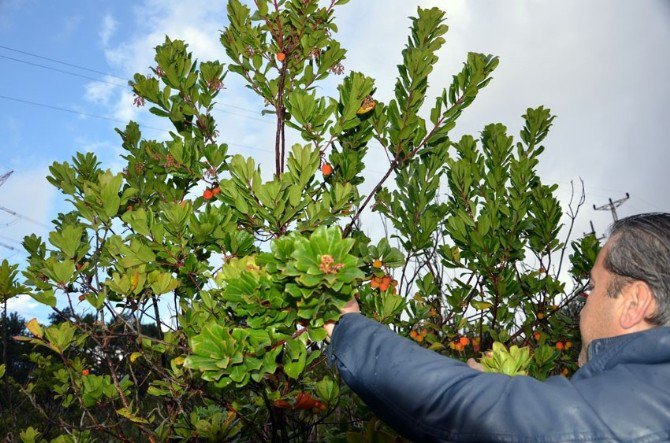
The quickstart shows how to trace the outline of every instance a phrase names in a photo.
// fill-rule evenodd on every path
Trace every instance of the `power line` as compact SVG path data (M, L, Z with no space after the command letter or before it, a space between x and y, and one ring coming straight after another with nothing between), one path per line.
M0 94L0 99L2 99L45 108L57 111L65 112L78 115L124 124L129 123L123 120L117 119L111 117L92 114L74 110L52 105L6 96ZM273 153L271 150L260 148L256 148L249 146L236 143L226 143L230 145L252 150L263 151ZM168 133L171 131L170 130L151 126L137 122L140 127Z
M69 75L107 84L118 87L124 87L129 86L122 84L113 82L67 71L35 63L6 56L0 54L0 58L8 59L13 61L62 73ZM268 120L233 112L223 108L219 104L218 106L214 106L214 108L228 114L235 115L240 117L258 121L267 124L274 125L274 123ZM226 104L225 106L242 110L249 113L257 114L254 112L238 106Z
M12 215L41 226L46 228L48 229L51 227L46 224L36 220L12 210L3 206L0 206L0 211L3 211Z
M18 252L19 250L16 248L12 246L6 244L2 242L0 242L0 246L1 246L7 249Z
M70 63L60 60L52 58L47 57L33 53L9 47L1 45L0 44L0 48L10 51L27 55L49 61L82 70L112 77L125 81L128 79L105 72L93 69Z
M36 102L31 101L8 96L0 95L0 98L3 99L31 105L74 114L83 116L105 120L120 123L128 123L121 120L109 117L97 115L69 109L57 106ZM166 130L158 128L142 125L146 128L162 131Z
M0 238L4 239L3 240L12 242L18 244L22 244L22 242L13 238L7 236L1 235L0 234Z
M0 55L0 57L17 62L70 75L120 87L126 87L128 83L118 83L92 77L40 64L3 55ZM77 65L60 60L39 55L1 45L0 48L35 57L64 65L110 77L116 78L127 82L125 78L106 72ZM246 112L255 115L259 115L258 111L253 110L235 105L225 102L220 102L220 105L227 108L231 108ZM231 112L225 109L222 109L217 106L222 111L233 115L237 115L241 117L250 118L269 124L275 123L255 117L249 117Z
M0 58L1 58L32 66L54 71L73 76L77 77L91 80L112 85L119 87L124 87L128 85L126 85L101 79L96 78L89 76L72 72L48 66L19 59L3 55L0 54Z

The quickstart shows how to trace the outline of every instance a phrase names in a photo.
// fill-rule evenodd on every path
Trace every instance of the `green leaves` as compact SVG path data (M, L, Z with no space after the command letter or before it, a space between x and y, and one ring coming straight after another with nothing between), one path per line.
M295 234L279 238L271 244L271 252L239 259L230 259L215 278L222 287L221 300L223 307L233 314L233 318L244 318L247 327L242 328L214 320L207 322L190 339L191 354L185 360L186 367L202 371L203 379L217 382L220 387L233 382L242 387L251 380L259 380L265 373L273 373L278 369L277 358L283 349L282 368L287 377L299 379L308 363L319 355L307 350L305 337L314 340L323 340L326 335L322 327L325 321L338 317L339 307L351 298L355 287L365 276L359 268L360 260L349 254L355 240L342 238L339 227L320 227L307 239ZM297 319L304 319L305 332L295 333ZM389 309L395 313L399 302L395 302Z
M69 162L51 165L49 181L66 195L72 211L58 215L46 242L34 235L23 240L30 257L24 271L28 289L17 284L17 266L0 263L0 296L5 299L24 292L47 306L66 300L78 314L46 328L33 320L26 325L33 336L16 338L61 354L35 353L35 388L53 392L65 410L83 418L72 429L90 429L98 440L99 417L117 417L123 424L114 431L145 439L274 440L291 437L278 428L284 423L313 431L316 414L330 414L341 422L365 421L365 436L384 435L367 417L348 417L356 404L325 371L320 342L327 337L323 325L340 317L340 308L355 296L364 314L409 335L421 346L461 358L478 357L495 339L513 347L495 344L492 356L484 358L487 368L513 374L544 375L567 358L567 348L559 355L547 344L569 339L570 311L556 253L566 246L558 239L562 213L555 186L543 184L536 171L554 117L546 108L527 109L518 141L503 124L487 124L476 137L449 138L458 118L490 81L499 59L472 52L429 111L424 104L447 29L443 10L419 8L413 19L392 96L381 97L372 78L352 70L339 81L336 97L324 96L318 82L349 69L341 64L346 52L334 38L336 7L346 3L295 0L228 1L229 24L220 37L231 63L229 67L263 103L263 114L276 116L273 173L261 169L265 162L229 151L226 128L217 128L213 106L227 107L224 63L194 59L186 42L168 38L156 48L155 65L131 80L135 106L148 105L151 112L175 128L163 141L148 139L132 121L119 133L125 163L117 174L102 169L94 154L78 154ZM583 279L598 252L598 240L587 237L573 244L573 277ZM338 440L344 427L319 430L316 439ZM302 139L286 150L287 127L298 132ZM168 316L163 308L166 294L175 295ZM369 209L381 220L370 232ZM96 309L80 315L77 300ZM361 195L363 182L375 195ZM130 374L139 386L132 385L122 374ZM91 415L75 409L97 409ZM380 175L365 169L374 164ZM266 417L281 417L270 425Z
M523 375L527 375L527 371L532 359L529 347L520 348L514 345L507 349L502 343L494 342L491 356L486 356L482 358L481 363L485 372L499 372L510 376Z
M297 379L304 370L305 368L307 358L307 354L304 343L299 340L287 340L284 355L283 370L290 378Z
M3 260L0 264L0 300L6 300L20 294L24 288L16 281L18 265L10 265L7 260Z

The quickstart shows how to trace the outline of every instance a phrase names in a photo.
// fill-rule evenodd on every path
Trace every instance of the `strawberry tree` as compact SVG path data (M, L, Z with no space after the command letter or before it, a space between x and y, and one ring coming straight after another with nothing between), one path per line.
M345 75L345 52L335 38L334 13L347 0L333 0L324 6L315 0L254 1L253 8L234 0L228 1L228 24L219 38L230 61L195 61L186 42L167 38L157 48L151 75L136 74L131 82L135 103L171 124L171 134L163 140L147 139L136 122L118 130L126 164L121 172L106 171L92 153L79 153L69 162L53 163L48 179L72 205L70 212L59 214L47 241L34 235L25 238L24 292L55 310L62 322L48 326L28 321L30 335L17 338L33 345L34 380L20 389L35 411L36 425L11 431L26 442L59 437L62 441L190 439L256 441L369 440L394 437L339 380L325 362L323 324L338 317L340 307L355 296L364 313L432 350L460 358L483 356L486 369L545 377L573 367L578 347L575 323L582 283L599 247L590 236L572 243L572 287L568 289L563 270L568 241L559 239L564 213L555 195L556 185L544 185L535 171L554 117L543 107L527 110L517 143L502 124L487 125L479 136L451 137L458 118L490 81L499 59L470 52L461 69L428 106L429 79L448 30L442 10L418 8L402 57L393 97L377 97L374 79L357 72L347 72L331 97L317 85L330 75ZM259 160L232 151L212 114L228 73L240 76L276 122L272 176L264 181ZM387 157L382 179L364 188L369 148ZM18 287L16 273L0 271L0 288ZM372 229L370 213L382 218L387 231ZM582 199L567 209L569 227L577 215Z

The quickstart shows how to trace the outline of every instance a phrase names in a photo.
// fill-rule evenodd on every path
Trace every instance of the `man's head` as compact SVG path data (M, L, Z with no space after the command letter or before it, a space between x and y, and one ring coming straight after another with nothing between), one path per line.
M586 349L592 340L637 332L661 325L670 326L670 214L659 213L638 215L619 220L612 225L609 239L600 252L591 273L590 292L580 317L580 327L583 344L580 360L581 365L586 361Z

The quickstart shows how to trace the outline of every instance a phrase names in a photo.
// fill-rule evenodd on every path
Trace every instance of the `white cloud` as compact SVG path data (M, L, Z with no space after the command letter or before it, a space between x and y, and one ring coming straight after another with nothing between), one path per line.
M22 294L18 296L7 300L7 308L9 312L16 311L18 315L27 319L33 318L35 309L42 306L28 295Z
M107 75L104 82L100 81L87 83L85 86L85 99L90 102L96 104L107 105L112 97L113 93L121 87L119 80Z
M112 15L108 13L103 18L102 26L99 35L101 42L103 46L107 46L111 37L115 32L117 28L118 23L112 16Z

